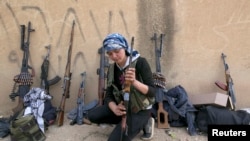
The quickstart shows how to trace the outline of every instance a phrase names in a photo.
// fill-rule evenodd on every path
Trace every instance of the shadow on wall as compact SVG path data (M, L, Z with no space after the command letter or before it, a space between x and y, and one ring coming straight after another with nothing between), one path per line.
M139 1L138 4L138 12L137 10L139 21L139 28L138 33L139 37L138 38L139 50L141 54L146 57L151 65L152 69L152 70L156 70L155 68L156 66L151 64L156 64L155 63L155 58L150 56L155 56L154 51L154 46L155 48L154 42L150 39L154 36L154 32L155 33L159 35L162 34L166 34L163 41L162 58L161 57L162 62L162 66L166 66L168 69L163 68L164 72L164 74L168 74L168 73L171 69L174 61L171 60L171 58L174 58L174 49L173 45L175 29L174 25L175 22L173 1L171 0L167 0L165 1Z

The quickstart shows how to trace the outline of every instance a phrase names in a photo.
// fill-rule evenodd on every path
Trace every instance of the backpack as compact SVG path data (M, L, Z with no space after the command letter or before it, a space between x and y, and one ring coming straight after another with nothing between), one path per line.
M10 122L10 133L11 141L43 141L47 138L46 137L39 127L35 118L34 115L27 115L23 116L19 116L15 119Z

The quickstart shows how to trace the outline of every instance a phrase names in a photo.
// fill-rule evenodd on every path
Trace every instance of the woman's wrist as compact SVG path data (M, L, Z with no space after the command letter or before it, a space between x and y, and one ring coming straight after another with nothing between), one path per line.
M138 84L137 85L138 82L135 78L131 83L135 88Z
M142 93L145 94L148 92L148 86L135 79L132 83L133 86Z
M110 110L114 112L115 107L116 109L116 104L115 103L111 101L110 103L109 101L109 106Z

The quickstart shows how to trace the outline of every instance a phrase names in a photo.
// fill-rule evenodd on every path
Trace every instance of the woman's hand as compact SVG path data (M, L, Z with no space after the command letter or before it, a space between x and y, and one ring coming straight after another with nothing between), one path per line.
M114 114L118 116L121 116L126 115L126 109L122 101L121 103L120 103L117 105L116 106L113 110Z
M148 90L149 89L147 85L137 80L136 79L136 69L134 68L129 68L125 71L125 89L123 90L129 91L129 88L126 87L127 86L130 84L132 84L135 88L135 89L139 90L142 94L147 94Z
M136 80L135 72L135 68L128 68L127 70L126 68L125 75L125 81L130 81L132 85L132 83Z

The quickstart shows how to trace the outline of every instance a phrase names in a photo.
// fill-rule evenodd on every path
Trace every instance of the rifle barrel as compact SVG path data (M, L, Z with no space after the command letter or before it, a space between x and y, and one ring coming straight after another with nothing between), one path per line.
M155 43L155 54L156 60L155 58L156 64L156 72L161 72L160 57L161 59L163 44L163 36L164 38L165 34L160 34L160 47L157 46L157 38L158 40L157 35L155 32L154 35L152 38L153 41L154 39Z
M159 56L160 58L162 56L162 52L163 44L163 36L165 36L165 34L160 34L160 43Z

